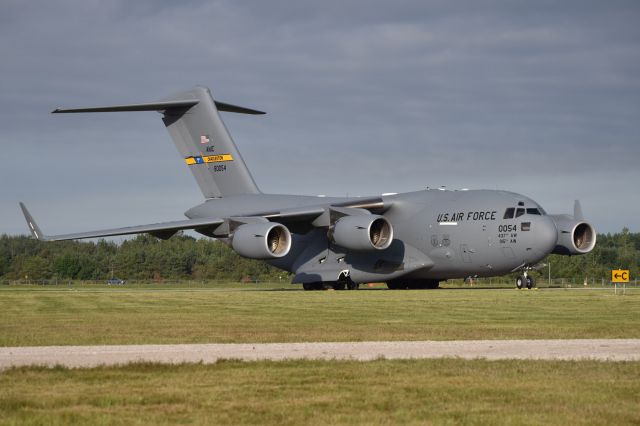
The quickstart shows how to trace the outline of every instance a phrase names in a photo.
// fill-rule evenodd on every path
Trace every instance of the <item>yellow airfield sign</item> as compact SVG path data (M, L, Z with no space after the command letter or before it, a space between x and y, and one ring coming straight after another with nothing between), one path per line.
M611 273L611 282L616 283L628 283L629 281L629 270L622 270L618 269L620 270L612 270Z

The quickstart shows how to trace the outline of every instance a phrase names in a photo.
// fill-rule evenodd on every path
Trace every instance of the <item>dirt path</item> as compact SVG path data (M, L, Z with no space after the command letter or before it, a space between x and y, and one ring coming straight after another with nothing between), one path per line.
M311 359L350 359L366 361L380 358L395 359L456 357L468 359L518 359L573 360L587 359L617 361L640 360L640 339L577 339L573 340L500 340L454 341L338 342L247 344L193 344L171 345L72 346L24 347L0 347L0 369L24 365L62 365L70 367L91 367L99 365L113 365L141 361L167 363L197 362L212 363L220 359L262 360Z

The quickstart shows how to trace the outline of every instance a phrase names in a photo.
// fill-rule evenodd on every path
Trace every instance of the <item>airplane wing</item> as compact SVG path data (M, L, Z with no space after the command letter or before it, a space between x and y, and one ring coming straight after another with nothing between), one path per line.
M234 217L224 218L200 218L143 225L50 236L43 233L24 204L20 202L20 206L27 222L30 232L36 239L46 241L55 241L81 239L148 233L158 238L167 239L180 230L192 229L204 235L215 237L226 237L229 232L228 227L223 227L216 232L218 227ZM343 211L367 211L373 213L382 213L391 206L380 198L371 198L353 199L334 204L292 208L274 212L263 212L256 214L251 214L250 217L261 218L274 222L282 223L288 226L292 232L298 232L305 233L317 226L329 226L330 210L334 209Z
M145 225L109 229L77 233L50 236L46 235L42 232L24 204L20 202L20 205L32 235L38 240L49 241L56 241L78 239L126 235L144 233L148 233L162 239L167 239L177 232L184 229L204 230L217 227L225 221L218 218L204 218L167 222Z

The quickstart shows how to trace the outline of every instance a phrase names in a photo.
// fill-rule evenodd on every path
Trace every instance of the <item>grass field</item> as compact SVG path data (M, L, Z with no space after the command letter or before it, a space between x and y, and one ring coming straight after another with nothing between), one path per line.
M12 286L0 287L0 346L178 343L215 343L395 340L413 340L583 338L640 338L640 290L629 291L625 296L615 296L612 291L594 290L555 290L519 291L511 289L484 290L443 289L432 291L390 291L382 290L307 292L287 288L281 290L274 284L266 289L262 286L189 288L163 287L26 287Z
M16 368L0 372L0 424L350 424L640 424L640 362L467 361L456 359L426 360L240 362L226 361L211 365L160 365L144 364L71 370L63 368ZM545 338L640 338L640 292L633 290L621 297L603 290L481 290L387 291L374 289L354 292L305 292L278 285L193 285L183 286L142 285L118 287L94 286L0 286L0 346L117 344L385 340Z
M561 424L638 424L640 420L640 363L510 361L494 362L447 359L443 360L348 362L328 362L312 361L243 363L231 361L210 365L130 365L125 367L79 370L28 368L13 369L0 373L0 423L5 424L268 424Z

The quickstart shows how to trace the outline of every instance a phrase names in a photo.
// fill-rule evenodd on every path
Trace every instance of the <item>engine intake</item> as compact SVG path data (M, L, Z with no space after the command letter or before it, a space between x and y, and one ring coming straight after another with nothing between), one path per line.
M393 240L393 229L391 224L387 219L382 216L376 215L357 215L355 216L345 216L338 219L330 230L329 235L331 242L348 249L357 251L382 250L388 248L391 244Z
M234 231L231 237L231 244L233 249L241 256L254 259L271 259L280 258L288 254L291 246L291 235L288 229L284 225L273 223L257 223L255 224L244 224L237 227Z
M596 241L596 232L592 225L587 222L564 216L559 217L555 215L554 219L558 233L558 237L556 245L552 253L566 255L577 255L589 253L595 247Z

